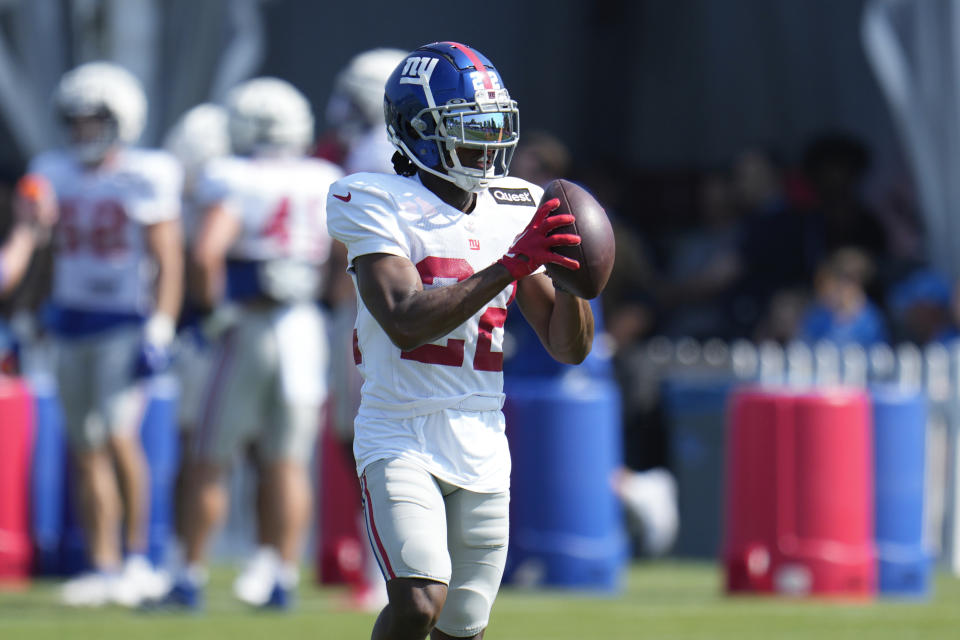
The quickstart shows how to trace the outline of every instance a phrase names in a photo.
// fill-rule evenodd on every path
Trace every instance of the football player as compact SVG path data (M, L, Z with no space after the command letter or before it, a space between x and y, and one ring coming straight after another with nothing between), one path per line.
M195 425L202 399L202 394L211 369L212 354L199 322L200 317L190 291L191 282L195 282L191 261L187 259L185 285L186 293L175 342L172 369L179 383L179 391L177 407L181 446L180 467L177 477L174 500L175 512L175 529L179 544L183 541L185 492L190 490L185 481L186 459L189 453L189 438ZM165 137L163 146L179 160L184 171L184 178L182 195L182 214L185 243L185 258L190 255L203 210L197 200L197 186L204 169L211 160L229 155L230 149L226 109L219 104L202 103L190 108L176 120ZM182 550L178 544L177 551L182 558Z
M192 245L191 239L195 237L202 211L196 201L198 196L197 187L204 170L208 163L217 158L224 157L230 153L230 144L227 121L228 117L225 107L212 103L200 103L190 108L177 119L165 137L163 145L180 162L184 172L182 199L183 203L183 225L185 238L188 246Z
M56 249L48 328L58 339L56 374L75 470L75 482L93 571L65 583L61 594L66 604L94 606L113 601L132 606L164 587L143 554L147 542L148 472L138 432L145 403L143 380L166 367L182 294L183 264L180 213L181 168L167 152L132 148L144 128L147 104L141 85L131 73L113 63L92 61L64 74L55 92L55 107L69 134L67 148L43 153L32 160L28 172L44 176L53 187L59 216L55 229ZM120 539L121 522L125 525L125 539ZM130 553L123 562L122 549Z
M549 233L574 219L568 215L547 216L560 204L555 198L538 207L543 189L506 175L518 137L518 109L490 60L469 46L441 41L414 50L397 66L386 84L384 103L388 134L398 152L393 157L397 175L359 173L332 184L328 204L328 225L332 235L346 244L351 274L359 296L355 357L364 379L354 443L369 538L387 581L389 601L375 622L372 639L482 638L501 579L507 552L510 461L503 414L502 329L509 305L514 299L554 359L573 364L583 361L592 346L593 320L588 302L556 287L541 267L548 262L578 269L578 263L551 251L554 246L578 244L579 235Z
M331 242L326 230L326 195L329 185L343 174L333 163L304 156L313 136L313 119L309 103L291 84L276 78L255 78L232 89L226 100L232 155L209 162L198 186L198 198L205 210L192 251L198 274L199 304L210 310L207 335L216 334L213 370L191 446L185 534L186 561L164 601L169 606L199 607L202 603L207 541L225 514L227 495L222 476L236 454L250 444L255 445L261 468L258 480L271 512L261 515L261 535L268 543L250 559L256 570L243 572L249 578L235 582L234 593L249 605L287 607L298 582L298 564L311 513L311 483L307 472L326 392L327 345L323 318L315 300L332 281L326 270L337 263L337 275L343 279L344 258L331 257Z

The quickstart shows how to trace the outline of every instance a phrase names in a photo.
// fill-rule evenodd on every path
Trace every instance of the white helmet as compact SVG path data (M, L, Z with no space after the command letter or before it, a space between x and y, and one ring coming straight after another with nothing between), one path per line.
M344 118L345 106L342 101L349 101L361 114L367 127L384 126L383 100L386 81L398 64L406 58L408 51L390 48L377 48L355 55L337 75L326 114L328 123L332 126L338 126Z
M202 103L193 107L180 116L168 132L164 140L164 147L179 160L187 175L191 176L198 172L204 164L215 158L224 156L230 153L230 143L227 124L228 118L226 108L212 103Z
M232 89L225 99L228 115L228 128L233 152L240 154L252 154L262 152L304 152L312 142L314 122L309 102L293 85L281 79L269 77L262 77L246 81Z
M117 64L106 62L90 62L82 65L66 73L60 81L55 92L54 104L58 114L67 121L79 118L105 118L107 125L94 137L85 136L78 138L75 134L72 144L80 159L86 162L97 162L103 158L110 147L117 143L132 144L138 140L145 126L147 102L142 86L134 75Z

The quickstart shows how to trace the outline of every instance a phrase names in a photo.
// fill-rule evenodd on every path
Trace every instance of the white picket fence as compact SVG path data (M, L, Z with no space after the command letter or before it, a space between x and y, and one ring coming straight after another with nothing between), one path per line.
M866 349L857 345L838 346L825 340L812 346L796 341L785 346L772 342L758 344L745 340L730 342L714 339L702 342L688 338L674 340L655 336L644 343L630 357L632 366L643 367L646 389L652 389L657 381L670 377L728 378L745 383L797 389L830 387L839 385L865 388L872 384L894 384L908 391L925 393L928 403L926 490L926 542L931 552L956 575L960 576L960 392L960 340L949 345L932 344L922 348L912 344L887 345L878 344Z

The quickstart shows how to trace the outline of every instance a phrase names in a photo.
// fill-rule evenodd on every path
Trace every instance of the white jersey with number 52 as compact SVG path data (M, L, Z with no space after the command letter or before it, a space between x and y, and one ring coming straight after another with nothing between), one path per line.
M102 166L89 170L80 165L68 151L60 150L40 154L30 164L29 171L44 175L52 184L57 197L60 217L56 227L57 254L55 264L52 300L60 307L82 311L130 314L147 314L153 305L153 285L156 269L146 245L143 227L176 218L180 215L182 171L173 156L163 151L124 148Z
M425 288L446 286L467 278L500 259L533 216L543 190L527 181L509 177L492 183L488 189L479 193L475 208L469 215L449 206L421 184L418 178L359 172L332 184L328 204L328 224L332 236L346 243L350 265L360 254L383 253L406 257L416 266ZM372 434L387 421L422 416L447 409L499 410L503 401L503 325L517 286L513 282L459 327L436 341L405 352L394 345L360 299L356 327L356 360L364 379L361 404L357 420L355 449L361 468L371 455L364 447L383 449L388 434Z

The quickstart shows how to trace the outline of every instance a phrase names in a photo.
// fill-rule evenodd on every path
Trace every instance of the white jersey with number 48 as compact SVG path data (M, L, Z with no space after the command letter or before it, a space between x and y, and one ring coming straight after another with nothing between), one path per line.
M197 199L204 206L220 200L242 223L242 234L230 249L229 256L240 260L259 261L293 259L321 265L329 256L330 244L325 218L327 188L344 174L336 165L316 158L227 157L214 160L207 165L199 183Z
M359 172L332 184L328 204L328 225L332 236L346 243L350 265L357 256L375 253L391 254L407 258L416 266L425 288L447 286L467 278L498 260L533 217L543 189L523 180L509 177L492 182L489 188L479 193L474 210L468 214L449 206L421 184L418 178ZM397 452L390 448L419 447L422 460L430 456L431 442L413 442L427 438L422 434L402 433L410 426L400 421L449 409L498 412L503 403L503 327L517 287L513 282L459 327L436 341L405 352L394 345L360 299L356 327L356 360L364 379L361 404L356 424L355 450L359 470L377 458ZM490 434L476 433L457 435L459 447L450 447L435 459L459 458L450 469L438 461L440 477L464 477L483 466L470 461L471 438L503 440L502 431ZM492 450L497 447L479 446L479 450ZM449 449L463 449L463 455Z
M156 269L146 245L143 227L180 217L182 170L172 155L158 150L123 149L101 166L89 170L80 165L68 151L60 150L39 154L30 164L29 171L41 174L51 182L57 197L60 217L56 227L57 254L55 265L52 299L59 307L83 311L134 314L148 314L153 304L153 285Z

